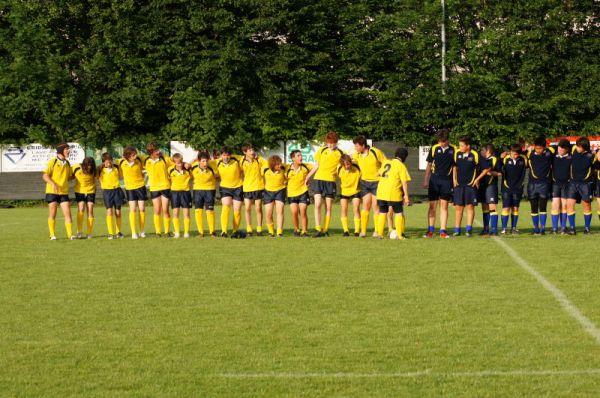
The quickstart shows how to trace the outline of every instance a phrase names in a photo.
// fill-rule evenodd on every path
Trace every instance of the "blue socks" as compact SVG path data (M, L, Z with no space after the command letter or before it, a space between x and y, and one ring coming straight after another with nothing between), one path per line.
M496 211L492 211L490 214L491 230L493 233L497 233L498 227L498 214Z

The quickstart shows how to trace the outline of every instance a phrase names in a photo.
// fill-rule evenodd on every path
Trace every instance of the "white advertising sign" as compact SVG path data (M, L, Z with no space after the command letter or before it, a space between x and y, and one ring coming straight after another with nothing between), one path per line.
M315 163L315 155L318 149L324 145L323 143L308 143L304 145L298 142L294 141L290 141L286 143L286 163L291 163L290 153L294 150L300 150L303 156L303 162L313 164ZM354 145L352 140L340 140L338 143L338 147L344 152L351 155L355 152ZM368 139L367 142L370 147L372 144L372 140Z
M1 155L2 157L2 172L42 172L46 167L48 161L56 156L56 149L51 147L47 147L40 144L30 144L22 146L12 145L2 147ZM69 143L71 150L68 161L72 164L81 163L85 156L85 149L76 143Z
M427 166L427 157L429 153L431 146L419 146L419 170L425 170Z

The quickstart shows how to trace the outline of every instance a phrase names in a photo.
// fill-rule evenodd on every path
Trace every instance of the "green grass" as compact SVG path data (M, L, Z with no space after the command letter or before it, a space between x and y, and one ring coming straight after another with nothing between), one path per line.
M97 208L96 239L71 242L64 239L62 220L57 223L59 241L48 242L45 209L0 209L0 394L10 396L396 396L401 395L448 396L597 396L600 386L600 347L536 280L519 267L494 240L481 238L421 239L426 207L418 204L406 211L410 239L404 242L336 237L317 239L285 237L281 239L185 239L106 240L103 209ZM521 217L523 235L504 238L520 255L561 290L594 323L600 326L600 288L596 255L599 235L568 237L528 237L526 208ZM474 374L483 371L504 371L508 374ZM557 373L532 375L529 371L552 371ZM572 370L592 370L596 373L567 373Z

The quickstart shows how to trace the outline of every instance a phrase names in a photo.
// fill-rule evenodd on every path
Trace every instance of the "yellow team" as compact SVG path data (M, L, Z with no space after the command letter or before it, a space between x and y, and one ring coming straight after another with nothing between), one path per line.
M153 223L156 236L181 237L180 215L183 215L183 238L190 237L192 207L199 238L205 236L205 218L209 236L216 237L215 203L218 184L222 208L220 218L221 236L237 238L263 234L263 204L265 212L268 236L283 237L285 201L289 203L295 236L308 236L309 185L313 182L315 209L315 237L329 236L329 228L338 179L340 188L341 220L344 236L350 236L348 212L352 210L355 236L366 237L370 211L374 212L374 236L382 240L387 219L391 231L390 238L404 240L404 205L410 205L408 183L411 179L404 162L408 153L405 148L398 148L393 159L387 159L379 149L368 146L366 138L360 136L353 140L355 151L351 157L337 147L339 138L336 132L330 132L325 136L326 145L317 151L314 165L304 163L302 153L297 150L290 152L291 164L286 164L276 155L265 159L258 155L249 143L242 147L242 155L234 155L229 147L223 147L218 159L212 159L207 152L200 152L193 164L185 163L181 154L164 155L156 144L147 144L145 156L132 147L125 148L121 159L115 162L109 153L102 154L101 165L96 166L93 158L85 158L80 165L71 166L68 159L70 149L67 144L57 145L57 156L49 161L43 176L46 186L46 200L49 209L48 226L51 240L56 240L56 216L59 206L64 216L68 239L84 238L84 218L87 210L86 236L92 239L94 224L94 207L97 179L103 192L108 239L122 238L122 205L128 204L131 235L132 239L145 238L145 204L149 191L153 207ZM75 179L75 196L77 203L77 230L73 231L69 202L69 181ZM246 230L241 232L242 203L245 209ZM256 229L252 224L252 207L256 212ZM233 212L232 229L229 236L229 222ZM124 183L125 193L121 188L120 180ZM147 189L144 174L149 178ZM173 223L173 233L169 232Z

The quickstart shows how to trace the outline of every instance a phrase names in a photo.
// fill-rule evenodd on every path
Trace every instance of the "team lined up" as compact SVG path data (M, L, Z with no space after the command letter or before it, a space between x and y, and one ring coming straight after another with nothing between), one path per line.
M573 146L566 138L560 141L557 148L548 147L545 137L536 138L532 149L524 151L519 144L510 145L510 150L497 157L493 145L485 145L481 150L481 154L471 149L470 137L460 137L458 147L448 144L448 130L440 130L437 135L438 143L432 147L428 156L428 164L425 176L424 187L428 189L429 205L428 219L429 227L425 237L432 238L435 232L436 210L440 207L440 237L447 238L448 205L451 200L456 207L454 237L462 234L461 226L464 209L467 213L466 235L471 236L474 217L474 207L481 202L483 210L483 234L498 235L499 203L498 181L501 180L501 234L518 233L519 210L524 188L524 182L527 175L527 196L531 206L531 215L534 235L545 235L547 219L547 204L551 199L551 233L576 234L575 209L577 202L582 204L584 219L584 233L589 233L592 216L591 203L595 194L597 198L600 218L600 150L594 155L591 151L589 139L581 136ZM511 222L508 230L509 217Z
M69 146L63 143L57 147L57 157L49 161L43 176L46 186L46 198L49 208L48 226L51 240L56 239L55 218L59 205L64 215L68 239L83 238L83 220L87 210L87 237L93 236L96 178L100 182L106 209L106 220L109 239L122 236L121 207L127 202L130 208L129 221L132 239L145 238L145 202L148 196L144 175L148 177L148 188L153 204L153 223L156 236L171 236L170 229L172 220L174 237L181 237L180 213L183 213L183 237L190 237L191 212L192 206L199 236L205 236L204 217L206 218L209 236L216 237L215 201L218 181L222 207L220 218L222 238L229 236L229 221L233 212L231 237L241 237L251 234L263 235L263 203L269 236L283 236L284 209L286 200L290 207L295 236L308 236L307 206L311 203L307 188L314 179L315 237L328 236L333 202L336 195L336 180L340 181L341 220L345 237L350 235L348 215L350 206L354 216L354 236L366 236L371 207L376 212L374 236L383 237L386 221L395 232L394 238L404 239L404 226L403 205L410 203L408 195L409 172L403 162L409 152L403 148L397 148L394 159L387 159L381 150L369 147L364 136L353 139L356 151L351 158L337 147L339 137L334 131L326 135L326 145L317 151L314 166L303 162L302 152L296 150L290 153L291 164L284 164L279 155L265 159L258 155L250 143L241 147L243 155L234 155L229 147L223 147L218 159L211 159L208 153L200 151L194 163L185 163L179 153L171 157L162 154L156 144L147 144L145 156L132 147L125 148L122 159L115 162L109 153L102 154L102 162L97 168L92 158L87 158L79 165L72 167L68 161ZM73 233L69 204L69 182L75 179L75 197L78 204L77 231ZM240 231L242 204L245 204L246 231ZM254 207L257 223L255 230L251 222ZM124 181L125 193L120 189L120 179Z

